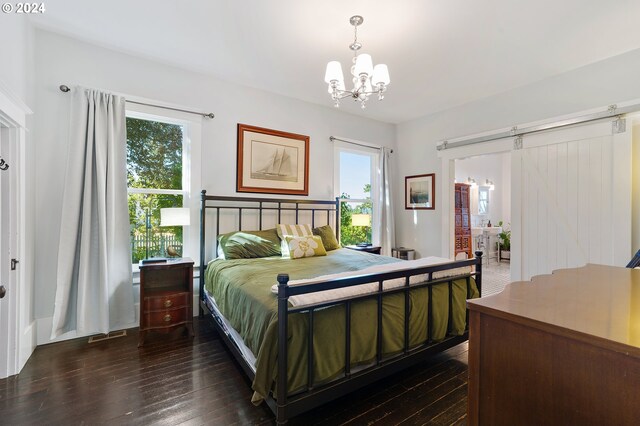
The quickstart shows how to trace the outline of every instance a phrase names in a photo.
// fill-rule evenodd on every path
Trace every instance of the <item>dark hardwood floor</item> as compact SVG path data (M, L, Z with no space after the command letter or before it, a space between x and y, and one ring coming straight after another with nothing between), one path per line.
M20 374L0 381L0 424L14 425L33 424L139 424L187 425L274 424L274 416L264 404L258 407L252 406L250 384L216 333L206 321L195 318L195 336L193 340L183 336L180 331L168 336L150 334L144 348L137 349L137 329L128 330L126 337L89 344L86 338L38 347ZM462 344L415 367L291 420L293 425L324 424L422 424L445 425L465 423L467 380L467 344Z

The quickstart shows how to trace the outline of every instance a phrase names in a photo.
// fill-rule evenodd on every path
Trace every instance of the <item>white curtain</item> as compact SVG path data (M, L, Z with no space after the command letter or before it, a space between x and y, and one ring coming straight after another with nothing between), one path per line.
M378 193L376 196L376 210L374 217L377 222L375 228L378 234L377 239L378 243L381 247L381 254L391 257L391 250L395 245L395 232L394 209L390 163L391 149L384 147L380 151L378 170L380 174Z
M71 105L71 119L70 134L58 257L57 284L51 339L74 329L80 335L104 333L129 325L135 321L133 297L127 192L125 104L124 97L78 87L73 90Z

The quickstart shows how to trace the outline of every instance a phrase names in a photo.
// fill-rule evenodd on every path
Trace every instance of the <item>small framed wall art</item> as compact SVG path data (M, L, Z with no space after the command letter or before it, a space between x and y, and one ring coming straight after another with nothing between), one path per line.
M237 129L237 192L266 193L294 195L308 195L309 163L309 136L302 135L247 125L239 123Z
M435 209L435 173L429 174L405 176L405 209L418 209L431 210Z

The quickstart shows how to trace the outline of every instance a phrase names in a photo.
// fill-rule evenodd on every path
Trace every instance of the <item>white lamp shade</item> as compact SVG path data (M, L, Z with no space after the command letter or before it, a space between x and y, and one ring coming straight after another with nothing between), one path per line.
M371 224L371 215L369 214L354 214L351 216L352 226L370 226Z
M162 208L160 212L161 214L161 222L160 226L190 226L190 208Z
M327 65L325 75L325 83L331 83L331 81L336 80L344 86L344 79L341 64L337 61L330 61Z
M373 72L372 81L374 85L379 85L377 84L382 83L387 86L390 82L390 79L387 66L384 64L379 64L374 67Z
M355 76L359 76L364 73L368 76L372 75L373 70L372 57L368 54L362 54L358 55L355 66Z

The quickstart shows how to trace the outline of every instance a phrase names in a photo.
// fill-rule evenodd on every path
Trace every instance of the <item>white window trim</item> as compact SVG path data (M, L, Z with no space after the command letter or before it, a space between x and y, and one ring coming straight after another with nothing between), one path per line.
M183 126L183 178L181 190L170 190L134 188L128 189L128 193L143 193L183 195L183 207L190 208L190 226L183 227L183 256L193 259L196 265L199 264L199 208L201 181L201 151L202 117L191 114L150 106L134 104L126 104L126 117L136 118L174 124ZM139 268L137 264L132 265L133 271L137 275ZM134 282L138 281L136 276Z

